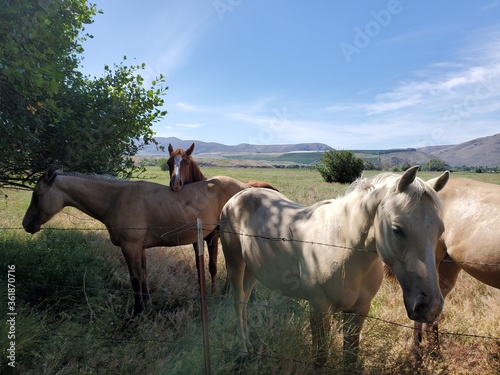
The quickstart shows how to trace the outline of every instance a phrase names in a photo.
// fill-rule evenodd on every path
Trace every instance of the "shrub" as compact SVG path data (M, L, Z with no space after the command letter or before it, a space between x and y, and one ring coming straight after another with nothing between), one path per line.
M162 158L158 160L157 164L163 172L164 171L169 171L169 167L166 158Z
M355 156L355 154L347 150L329 150L323 156L320 164L316 165L316 167L326 182L352 183L360 176L364 168L364 163L362 159Z
M444 161L437 159L431 159L431 160L423 165L419 168L423 171L444 171L448 169L449 169L449 167Z

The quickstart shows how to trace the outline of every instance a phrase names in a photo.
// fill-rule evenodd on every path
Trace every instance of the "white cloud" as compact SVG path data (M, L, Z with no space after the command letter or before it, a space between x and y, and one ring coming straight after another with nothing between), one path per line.
M194 129L199 128L205 126L205 124L203 123L177 123L172 126L174 127L185 128Z
M174 105L178 108L185 111L195 112L199 112L203 110L199 107L188 103L182 102L178 102Z

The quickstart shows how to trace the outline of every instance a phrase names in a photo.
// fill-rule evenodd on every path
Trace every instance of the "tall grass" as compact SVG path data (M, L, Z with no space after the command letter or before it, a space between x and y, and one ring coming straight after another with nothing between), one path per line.
M102 226L76 210L67 209L47 225L52 228L31 236L20 229L0 229L1 305L5 306L7 265L16 264L16 306L18 314L16 329L16 368L9 367L4 355L0 362L0 373L5 374L201 374L204 368L203 344L194 251L191 246L148 249L149 282L152 294L153 312L135 318L132 313L134 301L127 268L120 249L111 245ZM440 331L452 333L441 335L441 357L425 356L422 367L417 367L411 354L412 324L406 316L399 285L384 280L363 328L360 352L365 374L412 374L418 372L426 374L497 374L500 364L498 340L458 335L463 334L494 337L500 337L499 314L500 292L462 273L453 292L447 298L441 319ZM311 364L311 343L307 303L286 298L257 285L255 295L248 308L251 338L256 355L242 365L238 361L236 326L231 297L221 293L226 276L223 255L218 261L219 271L217 292L208 296L210 348L213 374L315 374ZM244 181L259 179L271 183L292 199L307 205L320 200L344 194L348 186L323 183L318 173L308 170L203 168L207 176L228 175ZM19 228L30 197L28 192L8 191L8 197L1 202L0 220L1 228ZM337 374L341 361L342 344L340 316L335 316L331 339L331 357L322 374ZM145 177L155 181L166 182L166 173L152 167ZM1 324L0 348L8 348L7 325ZM437 174L426 174L423 178L431 178ZM472 174L468 177L485 177Z

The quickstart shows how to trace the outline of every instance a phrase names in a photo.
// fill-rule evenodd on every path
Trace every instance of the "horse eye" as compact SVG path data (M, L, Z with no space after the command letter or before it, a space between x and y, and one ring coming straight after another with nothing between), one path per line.
M404 237L405 235L404 231L403 230L399 225L393 224L391 227L392 230L395 235L398 236Z

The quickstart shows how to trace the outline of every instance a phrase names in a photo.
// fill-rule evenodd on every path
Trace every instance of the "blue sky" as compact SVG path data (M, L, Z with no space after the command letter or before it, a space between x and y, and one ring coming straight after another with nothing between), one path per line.
M169 88L165 101L166 117L154 126L157 136L167 136L233 145L241 143L264 144L282 144L308 142L321 142L338 149L379 149L454 144L500 132L500 0L439 2L408 0L366 1L214 0L152 1L108 0L96 2L102 11L85 30L95 37L86 41L83 65L84 74L101 76L105 64L119 63L126 54L128 64L146 63L146 70L141 73L148 81L163 73Z

